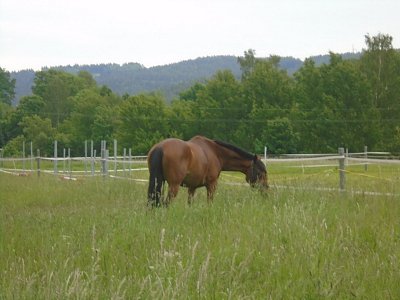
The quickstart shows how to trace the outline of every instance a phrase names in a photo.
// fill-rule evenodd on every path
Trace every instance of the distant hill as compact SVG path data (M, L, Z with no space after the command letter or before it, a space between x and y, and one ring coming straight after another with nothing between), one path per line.
M215 56L194 59L166 65L147 68L138 63L114 64L83 65L63 66L53 68L75 74L83 70L91 73L98 84L107 86L116 93L120 95L128 94L132 95L144 92L158 91L164 94L167 100L170 101L179 95L180 92L192 86L195 82L204 81L211 77L219 70L231 70L236 77L240 79L241 73L240 67L235 56ZM25 70L17 72L11 72L11 77L16 79L16 96L13 103L17 105L21 97L31 94L31 90L35 73L33 70ZM296 72L303 64L302 60L291 57L282 57L280 64L281 68L286 70L290 74ZM329 55L322 55L313 58L317 64L329 63ZM360 54L348 54L343 54L344 59L354 58L358 58Z

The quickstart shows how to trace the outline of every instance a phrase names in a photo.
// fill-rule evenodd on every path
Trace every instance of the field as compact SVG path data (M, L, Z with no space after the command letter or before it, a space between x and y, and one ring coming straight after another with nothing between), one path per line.
M87 177L72 181L48 175L21 177L0 173L0 299L193 299L305 299L333 298L400 299L400 166L370 166L366 173L361 165L348 168L347 192L338 192L338 168L291 168L282 164L271 164L269 169L271 188L266 196L244 185L231 184L244 182L243 174L223 173L213 204L207 204L205 190L199 190L191 207L186 205L186 191L182 189L174 203L167 209L149 209L146 205L146 183L100 177ZM133 175L146 178L146 171Z

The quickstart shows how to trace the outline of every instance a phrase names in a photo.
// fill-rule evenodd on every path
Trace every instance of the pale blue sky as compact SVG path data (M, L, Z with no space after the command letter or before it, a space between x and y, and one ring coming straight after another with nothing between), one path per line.
M390 34L394 39L393 45L400 49L400 0L394 0L281 0L277 1L259 0L140 0L0 0L0 67L10 71L31 68L37 70L42 67L55 65L139 62L147 67L177 62L183 60L212 55L242 55L246 49L255 49L257 56L267 56L271 55L292 56L303 59L309 56L328 53L329 51L342 52L360 51L364 46L364 34L374 35L380 32Z

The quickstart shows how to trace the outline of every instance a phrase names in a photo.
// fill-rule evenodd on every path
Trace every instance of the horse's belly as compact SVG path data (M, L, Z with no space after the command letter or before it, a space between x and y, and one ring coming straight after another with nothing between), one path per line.
M196 176L194 176L190 174L188 174L184 179L181 185L186 187L195 188L200 187L205 185L205 180Z

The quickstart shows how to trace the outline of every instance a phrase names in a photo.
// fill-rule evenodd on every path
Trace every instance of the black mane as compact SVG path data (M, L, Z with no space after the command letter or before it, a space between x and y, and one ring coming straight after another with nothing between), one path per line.
M242 157L249 160L253 160L255 159L255 155L248 152L238 147L228 143L222 141L216 140L214 140L215 143L226 148L235 152L241 156Z

